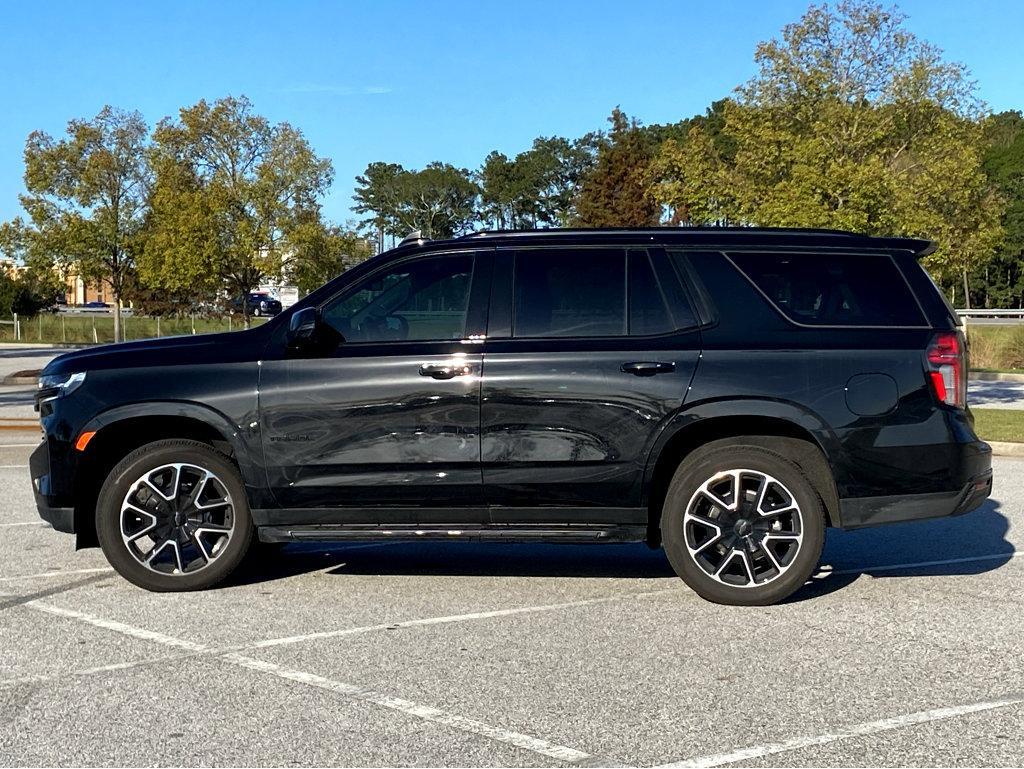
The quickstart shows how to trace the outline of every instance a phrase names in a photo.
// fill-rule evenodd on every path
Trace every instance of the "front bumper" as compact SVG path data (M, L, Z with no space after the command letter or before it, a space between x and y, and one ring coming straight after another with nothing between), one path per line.
M60 504L62 500L53 493L52 477L50 471L48 442L44 441L32 453L29 460L29 466L36 505L41 518L52 526L55 530L67 533L75 533L75 512L73 507Z

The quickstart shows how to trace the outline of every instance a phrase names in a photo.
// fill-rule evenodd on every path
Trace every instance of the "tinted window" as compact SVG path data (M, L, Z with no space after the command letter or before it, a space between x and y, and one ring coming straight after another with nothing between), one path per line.
M664 286L656 274L651 260L646 251L631 251L629 255L628 278L629 310L629 335L651 335L667 333L677 328L693 325L688 306L678 304L678 296L674 312L682 317L673 319L673 313L669 311L670 300L666 293L672 294L672 289L677 286Z
M545 250L518 252L515 259L513 335L519 337L586 337L622 335L626 333L626 266L625 251L616 249L545 249Z
M788 318L799 323L813 325L916 326L925 325L920 310L904 279L888 255L874 254L839 256L807 254L734 254L729 255L739 267Z
M326 305L323 311L323 319L351 342L423 341L460 339L464 338L474 257L466 255L430 258L404 263L384 272L374 274Z

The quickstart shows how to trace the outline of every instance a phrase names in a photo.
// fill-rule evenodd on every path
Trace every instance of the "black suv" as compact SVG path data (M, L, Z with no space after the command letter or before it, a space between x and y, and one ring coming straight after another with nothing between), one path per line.
M76 533L80 547L98 543L119 573L148 590L195 589L217 584L238 565L253 541L272 542L454 539L568 543L641 542L663 546L674 569L700 596L728 604L767 604L781 600L805 583L819 560L826 526L851 528L964 513L977 507L991 492L990 448L976 437L966 402L966 344L954 313L916 260L934 248L928 241L825 231L710 228L690 229L488 232L440 242L414 240L359 265L259 328L235 333L141 341L72 352L53 361L42 374L37 399L45 440L30 459L39 513L58 530Z
M235 300L233 306L238 311L242 310L243 300L247 306L249 314L257 317L264 316L272 317L277 315L282 312L282 305L280 301L274 298L270 294L263 292L253 292L246 295L244 298Z

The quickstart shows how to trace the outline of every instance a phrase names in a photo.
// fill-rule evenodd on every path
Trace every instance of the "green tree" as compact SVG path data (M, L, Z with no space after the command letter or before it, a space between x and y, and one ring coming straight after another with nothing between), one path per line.
M73 269L84 278L108 284L114 300L114 340L121 340L121 302L134 277L151 176L144 156L149 130L140 114L106 107L92 120L73 120L67 125L66 138L58 140L39 130L29 135L25 150L25 194L19 198L30 219L11 222L7 237L18 243L24 260L41 276L56 267L58 271Z
M609 118L611 129L605 139L599 143L595 165L583 180L575 214L576 223L585 227L640 227L656 225L660 217L660 207L652 192L649 177L655 149L650 137L635 120L631 120L616 107Z
M990 262L976 269L971 275L972 299L976 304L991 307L1024 307L1024 115L1019 111L1007 111L991 117L985 124L985 145L983 167L990 182L998 189L1006 204L1001 221L1005 236Z
M776 226L830 227L879 234L901 233L935 238L940 247L927 264L947 287L967 278L969 270L986 260L1000 239L1001 202L982 170L981 108L963 65L946 62L938 49L917 39L904 26L905 16L875 4L843 2L834 7L813 5L799 22L785 26L781 39L759 44L754 58L760 72L723 105L721 135L717 143L708 130L691 131L684 141L666 142L660 153L654 189L659 200L699 224L722 222Z
M59 260L49 248L50 244L39 232L18 217L12 221L0 224L0 254L12 263L23 267L18 276L18 281L31 295L36 296L41 307L49 306L65 295L69 277L75 267L64 260ZM10 310L0 310L4 314ZM23 310L13 310L23 314Z
M370 228L374 234L378 252L384 251L385 236L391 234L394 238L394 233L399 229L398 214L401 201L401 177L406 173L400 164L378 162L369 164L364 174L356 177L356 189L353 197L355 201L354 211L359 214L370 216L360 222L364 229Z
M370 218L362 220L364 227L370 225L378 235L378 243L382 245L384 233L398 239L418 229L427 238L449 238L469 231L479 217L477 206L480 190L468 171L445 163L435 162L418 171L407 170L396 164L374 163L367 167L367 171L356 179L357 184L354 196L356 212L370 214Z
M292 238L293 257L288 261L286 277L304 293L309 293L345 271L355 266L373 255L373 245L365 238L350 230L337 226L324 226L317 221L297 229Z
M519 161L523 154L512 160L502 153L493 150L486 158L477 175L481 191L481 218L497 229L518 229L528 226L534 213L536 184L532 183L525 173L525 164Z
M468 232L478 219L477 204L479 189L468 171L445 163L434 162L417 172L407 172L402 179L402 200L398 213L398 222L406 234L413 230L421 230L426 238L448 238Z
M154 132L153 165L156 175L147 230L147 245L140 264L142 275L150 284L175 291L215 278L231 298L243 296L268 276L282 276L296 252L291 238L320 218L320 200L334 178L330 161L317 156L301 132L286 123L274 124L254 113L248 98L226 97L210 104L204 101L180 111L178 120L164 119ZM247 303L242 302L244 322L249 323Z

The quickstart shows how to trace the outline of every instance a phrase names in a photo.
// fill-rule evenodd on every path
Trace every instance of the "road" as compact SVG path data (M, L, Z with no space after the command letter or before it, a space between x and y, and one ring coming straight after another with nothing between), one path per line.
M662 553L642 546L510 546L450 543L287 547L273 559L263 556L223 588L195 594L147 594L114 575L97 550L74 551L71 539L37 523L25 462L34 436L7 432L0 447L0 765L446 765L515 766L704 764L761 766L942 765L1019 765L1024 754L1024 664L1020 656L1024 609L1024 461L996 458L996 495L983 509L959 518L851 532L830 531L820 574L788 604L747 610L706 604L674 577Z

